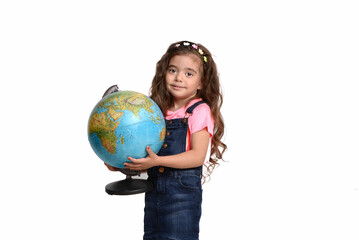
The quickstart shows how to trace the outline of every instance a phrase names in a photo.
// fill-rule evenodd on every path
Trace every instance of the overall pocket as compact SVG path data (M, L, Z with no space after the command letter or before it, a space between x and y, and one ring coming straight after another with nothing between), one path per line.
M193 175L185 174L180 176L179 181L182 187L190 189L201 189L201 177L196 175Z

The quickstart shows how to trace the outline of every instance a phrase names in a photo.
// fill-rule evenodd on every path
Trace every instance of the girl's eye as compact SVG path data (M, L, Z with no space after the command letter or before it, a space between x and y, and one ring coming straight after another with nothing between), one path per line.
M174 74L176 73L176 70L174 69L169 69L168 72Z
M192 77L194 75L192 73L188 72L186 74L187 77Z

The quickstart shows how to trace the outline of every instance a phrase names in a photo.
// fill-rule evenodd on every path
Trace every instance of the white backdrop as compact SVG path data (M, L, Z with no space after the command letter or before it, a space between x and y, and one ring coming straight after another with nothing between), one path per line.
M122 90L133 90L147 94L158 61L172 41L186 40L202 43L213 53L219 69L224 92L224 104L222 110L226 125L225 141L229 149L225 156L226 161L212 174L212 180L204 185L203 216L201 222L201 239L241 239L246 240L269 239L283 240L308 239L359 239L359 153L358 72L359 60L358 7L355 1L186 1L38 1L8 1L0 2L1 157L0 168L0 201L1 239L142 239L144 195L124 196L108 196L103 189L107 183L124 178L122 174L109 172L91 149L87 139L87 121L91 110L109 86L117 83Z

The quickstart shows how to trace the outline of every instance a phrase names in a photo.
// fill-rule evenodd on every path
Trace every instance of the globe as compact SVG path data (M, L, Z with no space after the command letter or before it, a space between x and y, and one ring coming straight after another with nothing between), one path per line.
M90 115L88 123L88 138L92 148L99 158L109 165L118 168L124 168L124 162L130 162L127 157L139 158L143 158L147 156L146 146L150 146L154 153L158 153L164 141L166 131L165 126L165 121L162 113L160 109L152 99L140 93L132 91L120 91L111 94L101 99L94 108Z

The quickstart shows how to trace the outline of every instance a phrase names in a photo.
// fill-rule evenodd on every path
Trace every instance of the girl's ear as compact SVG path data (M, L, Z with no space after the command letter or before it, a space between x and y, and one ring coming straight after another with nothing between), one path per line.
M201 90L203 87L203 79L201 79L200 83L197 88L197 90Z

